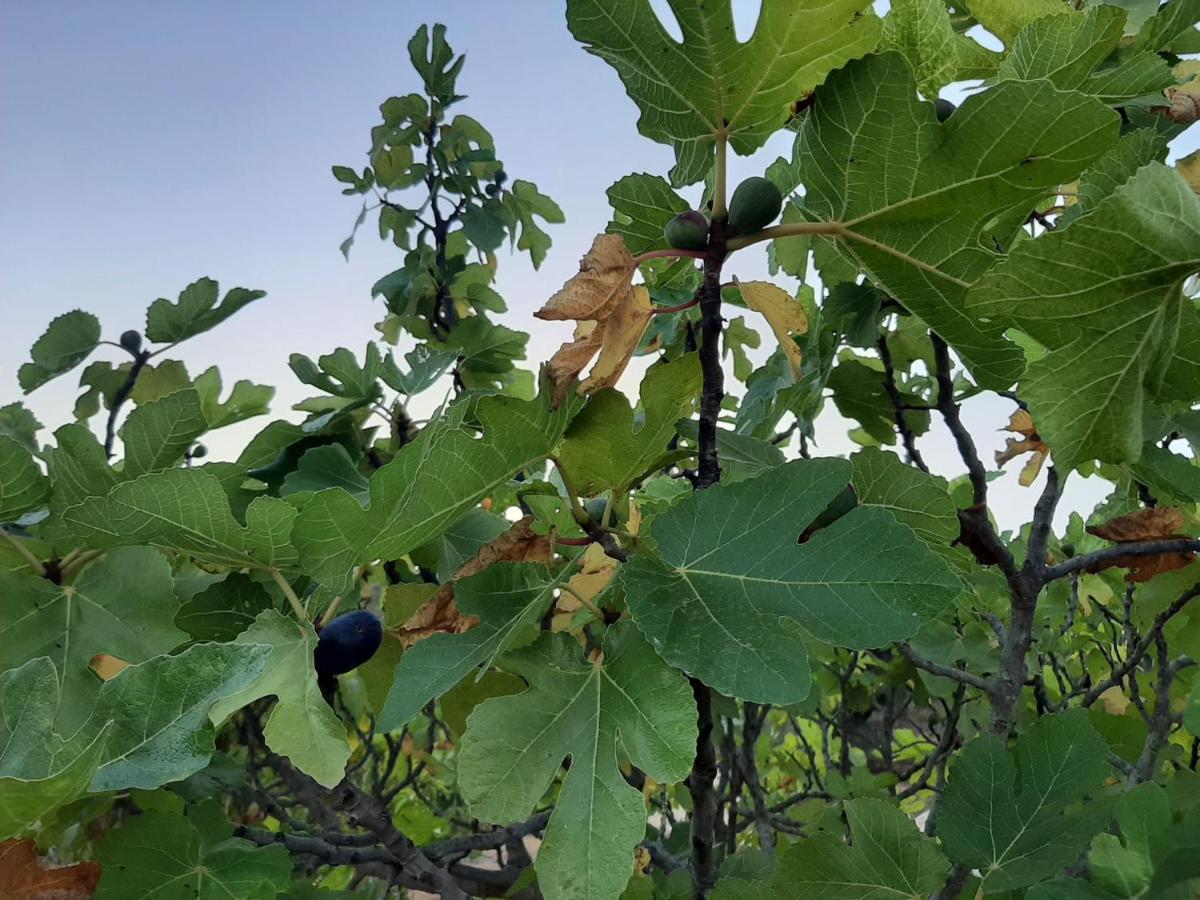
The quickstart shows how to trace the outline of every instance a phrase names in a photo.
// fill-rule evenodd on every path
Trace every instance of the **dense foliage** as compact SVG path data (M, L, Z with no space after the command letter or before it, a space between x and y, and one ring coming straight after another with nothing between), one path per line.
M97 317L78 309L53 320L18 373L26 393L87 363L73 417L49 438L21 402L0 407L0 862L3 896L247 898L395 895L609 898L1188 898L1200 884L1200 484L1200 325L1190 281L1200 267L1200 159L1165 164L1171 143L1198 115L1196 0L1065 4L1057 0L895 0L883 20L862 0L764 0L754 36L739 43L727 3L671 2L683 42L671 38L646 0L568 0L567 26L582 45L611 65L640 111L639 131L676 152L670 175L629 174L608 189L613 221L537 315L575 324L575 333L538 373L522 366L527 336L501 323L495 255L507 246L541 264L562 211L530 181L507 174L485 125L463 113L463 65L438 26L420 29L408 44L418 91L384 101L363 168L334 166L333 174L403 261L373 287L386 311L366 349L289 360L313 396L260 430L234 460L212 460L201 441L209 432L266 412L274 389L239 380L227 395L215 366L194 377L169 353L265 294L203 278L148 307L145 328L108 341ZM1019 460L1029 523L1010 534L988 510L993 475ZM1012 438L993 466L960 415L968 400L1010 411ZM728 154L750 155L783 129L795 149L740 186L726 181ZM818 455L817 418L832 402L860 448L846 459ZM1112 487L1097 510L1055 518L1065 483L1089 475ZM921 454L942 433L955 443L962 475L933 475ZM738 281L737 262L765 248L773 280ZM636 402L617 387L634 355L650 357ZM937 93L962 80L980 83L956 108ZM995 52L965 33L979 24L1004 46ZM414 418L417 396L435 397L432 418Z

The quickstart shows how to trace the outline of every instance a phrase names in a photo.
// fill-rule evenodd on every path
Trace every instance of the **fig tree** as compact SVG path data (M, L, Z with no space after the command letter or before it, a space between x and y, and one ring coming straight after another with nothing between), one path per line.
M664 233L668 243L673 249L688 250L703 250L707 246L708 240L709 223L703 214L695 210L689 210L674 217L665 225Z
M772 223L780 214L782 207L782 195L778 187L767 178L755 176L743 181L734 191L728 207L728 222L731 232L738 234L750 234L761 230Z

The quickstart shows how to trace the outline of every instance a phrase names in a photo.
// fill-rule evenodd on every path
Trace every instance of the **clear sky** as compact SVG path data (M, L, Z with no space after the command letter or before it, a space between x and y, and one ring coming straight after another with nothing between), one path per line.
M240 377L279 386L272 415L299 416L287 408L308 393L287 370L287 355L295 350L313 357L345 345L360 353L383 309L368 296L372 282L401 263L397 252L365 226L347 264L337 250L357 213L357 200L342 196L329 171L332 164L361 166L381 100L419 87L407 60L406 41L423 21L444 22L453 47L468 56L458 87L470 98L459 107L489 127L509 175L533 180L562 206L568 222L551 230L554 246L539 273L523 258L501 258L498 288L511 306L505 323L532 333L530 360L544 360L569 331L529 315L576 269L578 258L609 219L604 189L628 172L666 173L672 154L635 133L636 110L608 65L582 51L567 32L561 0L390 2L159 2L63 0L51 4L0 0L0 305L0 403L19 397L15 371L51 317L77 307L99 315L107 339L142 325L146 305L207 274L223 285L265 289L269 296L176 352L194 374L219 363L227 386ZM25 402L51 428L68 420L78 374L72 372L36 392ZM1000 446L1009 404L992 401L967 409L985 453ZM1035 496L1015 487L1015 471L995 493L1005 525L1024 521ZM945 431L923 440L929 462L948 475L960 471ZM206 441L222 459L268 420L261 417ZM730 181L758 172L788 145L782 136L754 160L735 159ZM847 451L844 424L822 423L820 452ZM1088 508L1099 492L1076 481L1063 506ZM760 259L739 258L735 274L751 278L765 273ZM757 4L737 2L740 32L749 33Z

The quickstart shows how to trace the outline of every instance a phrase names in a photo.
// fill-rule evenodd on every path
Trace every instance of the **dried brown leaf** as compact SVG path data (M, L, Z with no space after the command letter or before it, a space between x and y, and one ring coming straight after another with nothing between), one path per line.
M1088 533L1118 544L1168 539L1186 536L1178 533L1184 525L1184 515L1179 509L1168 507L1153 507L1139 510L1086 529ZM1125 580L1132 582L1144 582L1160 574L1187 566L1195 559L1195 553L1185 551L1148 555L1134 555L1120 556L1089 567L1088 572L1097 572L1107 568L1126 568L1130 570Z
M1184 60L1175 66L1173 72L1182 83L1167 88L1164 92L1169 102L1165 109L1161 107L1166 117L1177 124L1189 125L1200 119L1200 60Z
M649 293L645 287L639 285L632 290L627 302L618 307L604 323L603 340L599 355L587 379L579 385L580 394L590 394L614 386L624 371L635 352L649 324L652 314Z
M1191 552L1176 552L1151 555L1135 555L1119 556L1099 565L1091 567L1087 571L1094 573L1106 568L1125 568L1130 570L1125 579L1130 582L1145 582L1163 573L1186 567L1193 562L1195 554Z
M464 633L478 623L478 617L461 615L454 601L454 585L456 581L478 574L496 562L539 562L549 565L552 557L552 547L547 536L537 534L532 530L533 517L528 516L513 524L511 528L481 548L477 555L462 565L450 579L399 628L389 628L388 633L407 647L435 633Z
M1156 507L1137 510L1132 513L1087 528L1088 533L1109 541L1120 543L1166 539L1177 535L1184 525L1184 514L1178 509L1170 507Z
M1035 481L1049 455L1049 449L1037 433L1031 416L1025 409L1018 409L1011 417L1006 429L1022 436L1018 438L1007 438L1004 450L995 452L996 463L1000 465L1024 453L1033 454L1023 467L1019 477L1019 485L1027 487Z
M39 856L34 841L25 839L0 842L0 896L6 900L86 900L93 897L101 874L100 864L93 862L82 862L65 866L53 866Z
M614 234L599 234L595 239L591 248L580 262L580 270L534 314L545 320L592 320L603 321L611 316L629 295L635 264L622 236Z
M558 407L571 389L577 382L578 377L602 346L605 328L601 322L585 321L577 325L573 340L563 344L548 362L549 375L555 386L554 407Z
M580 269L535 315L546 320L575 320L579 323L572 341L562 345L550 360L549 372L555 386L555 405L560 404L594 356L599 355L589 377L578 387L580 393L589 394L614 385L628 364L648 326L651 314L649 294L645 287L630 285L636 266L621 235L601 234L596 237L587 255L581 260Z

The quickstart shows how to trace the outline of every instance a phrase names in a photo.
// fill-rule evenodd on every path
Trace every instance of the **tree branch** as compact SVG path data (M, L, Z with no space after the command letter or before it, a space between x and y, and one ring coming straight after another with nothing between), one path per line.
M697 753L686 783L692 798L691 829L691 863L693 879L693 900L704 900L717 883L717 858L714 845L717 814L717 801L714 784L717 773L717 761L713 737L712 693L710 689L696 678L689 678L697 706L698 720Z
M1200 552L1200 539L1184 538L1173 538L1153 541L1123 543L1084 555L1074 557L1056 565L1046 567L1042 574L1043 582L1049 582L1081 571L1085 571L1123 557L1189 552Z
M503 846L516 839L540 832L545 828L552 814L548 811L534 816L524 822L474 835L452 838L423 848L424 854L432 860L440 860L444 858Z
M1154 642L1156 634L1161 633L1170 619L1183 610L1191 600L1200 595L1200 583L1182 594L1165 609L1157 615L1149 630L1135 645L1124 661L1114 669L1109 677L1093 686L1084 693L1080 705L1086 708L1098 700L1103 693L1110 688L1119 685L1128 674L1134 670Z
M886 332L880 336L877 342L877 347L884 370L884 385L885 391L892 405L896 428L901 437L909 462L927 474L930 471L916 446L916 438L908 424L905 412L905 401L896 383L895 372Z
M937 676L949 678L967 686L973 687L988 694L994 689L989 681L966 670L937 663L921 656L906 642L899 642L896 646L902 655L915 666Z
M955 400L952 368L948 346L936 333L930 332L935 358L935 375L938 386L936 407L955 440L960 456L967 468L972 490L972 507L957 512L963 534L970 538L969 548L981 563L998 565L1011 590L1015 592L1020 588L1020 579L1011 552L1000 539L988 516L986 471L980 459L972 437L962 422L959 405Z
M114 454L113 448L115 443L117 418L121 408L131 394L140 373L147 363L151 355L147 350L140 350L134 356L134 361L124 382L113 397L107 420L104 446L106 458L111 459Z

